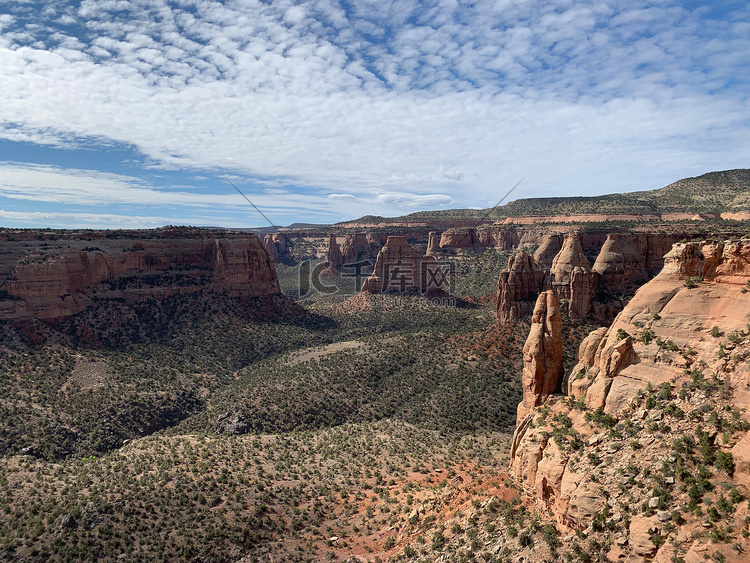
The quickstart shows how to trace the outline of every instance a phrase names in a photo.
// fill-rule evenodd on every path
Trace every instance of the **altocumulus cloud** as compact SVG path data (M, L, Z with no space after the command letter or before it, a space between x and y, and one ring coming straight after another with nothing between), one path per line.
M279 219L332 220L363 213L397 214L400 208L489 205L523 175L530 174L524 195L586 193L657 187L680 177L710 170L747 165L750 143L749 111L750 15L742 3L725 3L722 13L705 8L692 11L673 1L632 2L479 0L468 5L450 1L230 1L86 0L79 3L28 1L2 4L0 29L0 140L63 148L65 152L127 145L143 156L142 166L212 175L232 174L257 186L277 186L283 193L253 193L254 201ZM209 211L237 206L238 198L220 187L186 190L128 176L93 170L36 167L25 163L5 163L0 170L0 197L64 205L133 206L142 216L155 217L152 206L170 205L187 217L236 224L240 217Z

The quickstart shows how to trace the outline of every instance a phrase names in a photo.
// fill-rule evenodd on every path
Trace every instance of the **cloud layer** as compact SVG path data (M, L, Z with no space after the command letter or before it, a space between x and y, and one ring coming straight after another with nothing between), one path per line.
M80 146L104 148L113 143L134 147L151 167L216 175L228 174L283 191L264 200L279 218L331 221L365 211L391 215L417 208L489 206L523 175L527 196L595 193L659 187L678 178L711 170L750 166L750 77L750 12L739 4L718 16L706 10L690 11L671 1L599 2L497 0L468 3L309 0L300 2L178 0L84 0L78 5L58 1L5 3L0 29L0 139L76 150ZM228 208L224 187L187 193L109 174L5 162L0 168L0 196L69 205L166 205L190 208L189 216L198 218L207 204Z

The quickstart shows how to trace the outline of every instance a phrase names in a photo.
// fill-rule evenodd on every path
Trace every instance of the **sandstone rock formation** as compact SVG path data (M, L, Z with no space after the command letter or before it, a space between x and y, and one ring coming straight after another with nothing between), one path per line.
M0 319L52 318L69 316L84 309L95 299L123 299L134 302L177 294L206 290L244 297L261 297L280 293L274 262L257 236L204 238L205 234L184 229L182 239L175 236L134 240L128 236L92 241L70 240L56 248L36 246L27 242L6 242L0 277L4 282L0 287L5 298L0 303Z
M562 236L555 234L544 236L539 246L533 256L536 262L547 270L551 269L554 259L562 249Z
M524 363L522 379L523 399L518 409L517 419L520 422L532 408L540 405L551 394L559 388L563 372L563 347L561 331L562 323L558 300L552 291L546 291L539 295L532 316L530 332L523 349Z
M568 375L564 379L562 390L569 396L576 399L584 395L589 385L589 378L586 376L594 363L599 346L606 334L608 329L605 327L601 327L588 335L579 346L578 353L578 362Z
M437 254L440 250L440 236L437 232L431 231L428 236L428 242L426 254L429 255L433 255Z
M326 259L329 264L329 268L333 269L340 268L343 264L343 256L338 244L335 234L331 234L329 238L328 249Z
M260 297L280 293L280 289L273 260L269 257L256 235L246 239L215 239L214 244L213 264L214 272L213 279L210 286L215 291L220 291L244 297Z
M378 254L372 275L365 280L361 290L376 293L389 291L404 292L417 289L423 292L427 291L426 285L427 280L423 278L423 267L430 263L436 263L432 257L423 257L419 251L410 245L404 236L389 236L385 244Z
M599 285L605 288L608 292L613 293L623 292L635 282L642 282L646 280L647 274L645 263L645 256L636 247L631 238L620 234L609 234L592 268L600 276Z
M264 247L270 258L274 260L275 262L279 260L279 254L275 243L273 239L273 234L266 234L264 240Z
M498 282L498 290L496 304L498 322L502 324L515 322L524 316L531 314L537 296L542 288L545 272L537 266L532 256L522 249L510 259L508 265L500 274Z
M368 240L366 233L353 233L347 234L341 249L343 258L343 263L352 264L370 259L374 256L371 244Z
M561 250L555 257L551 267L548 285L555 293L560 301L561 310L572 318L587 318L591 311L591 302L595 295L596 287L596 275L592 272L590 264L583 251L579 233L573 232L566 237Z
M443 232L440 238L439 248L443 250L454 249L452 250L469 249L476 251L480 251L490 248L495 248L501 250L507 250L516 247L520 244L520 236L516 229L511 227L490 227L485 226L476 228L459 228L449 229Z
M439 245L441 249L472 249L476 250L482 246L477 243L476 232L472 229L452 229L442 233Z
M697 467L704 462L703 473L730 486L750 486L750 439L745 425L723 423L723 434L709 430L707 421L733 410L735 419L750 406L750 338L746 332L750 309L750 241L676 244L665 260L665 267L659 275L641 288L608 328L600 328L590 334L579 346L578 363L566 378L563 390L571 401L552 394L539 409L535 394L528 391L527 354L524 346L524 395L511 448L511 474L533 503L554 517L561 529L585 529L590 538L600 538L595 522L606 508L615 539L607 556L607 561L636 561L653 557L655 561L686 560L711 552L709 540L695 530L705 529L705 518L688 513L675 522L672 511L686 505ZM700 436L702 461L681 453L678 440L692 443ZM642 476L651 474L660 486L634 487ZM619 512L624 502L640 508L627 519ZM732 453L733 464L710 463L715 458ZM745 503L736 507L735 523L748 514ZM533 326L528 339L537 341L539 329ZM718 491L710 503L726 493Z

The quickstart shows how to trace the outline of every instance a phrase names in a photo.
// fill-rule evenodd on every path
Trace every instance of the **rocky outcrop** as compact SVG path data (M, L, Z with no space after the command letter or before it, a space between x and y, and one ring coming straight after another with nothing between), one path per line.
M561 311L572 318L589 318L610 322L622 309L627 302L627 296L633 294L649 277L658 273L664 265L664 257L671 249L678 236L673 234L657 234L653 235L592 232L582 234L571 230L560 244L563 235L537 233L533 236L542 237L541 244L533 255L535 269L546 270L542 289L553 290L560 301ZM699 247L704 243L684 243L684 247L676 246L686 256L679 259L682 275L702 276L704 271L709 272L719 257L708 258ZM524 305L522 299L515 307L507 294L510 289L505 278L508 274L507 268L499 277L497 300L498 321L502 324L510 323L529 312L529 307ZM534 239L524 235L523 239L527 245ZM523 298L533 299L537 293L533 292ZM589 259L592 255L595 259L593 268Z
M576 399L584 395L589 385L590 379L586 377L594 363L599 346L606 335L608 329L605 327L601 327L588 335L579 346L578 353L578 362L568 375L564 379L562 390L569 396Z
M270 258L275 261L275 262L279 260L279 253L273 238L273 234L266 234L264 240L264 247Z
M423 257L419 251L410 245L404 236L389 236L385 244L378 254L372 275L366 279L362 287L362 291L377 293L384 292L404 292L418 290L426 294L428 289L426 285L428 280L423 275L423 270L429 264L437 264L433 257Z
M352 264L371 259L375 256L377 251L373 252L371 244L368 240L366 233L353 233L347 234L341 249L343 258L343 263Z
M625 292L627 287L631 287L635 283L641 283L646 280L647 275L645 255L635 245L631 237L618 234L609 234L592 268L599 276L599 285L611 293L618 293Z
M439 253L440 249L440 237L439 233L433 231L428 234L428 242L426 254L429 255L435 255Z
M541 266L548 270L551 269L554 259L562 249L562 237L556 234L544 236L539 246L533 256L536 262Z
M750 339L745 331L750 310L750 241L676 244L666 257L663 271L641 288L608 328L594 330L579 346L578 361L561 388L571 400L553 394L540 402L528 383L539 362L531 362L524 346L523 398L511 450L511 474L532 502L551 514L562 528L585 530L590 537L596 537L597 527L591 527L606 505L615 538L607 559L613 561L635 561L647 557L665 561L694 552L704 552L700 536L691 532L706 519L687 514L686 532L678 532L682 522L673 522L673 509L686 505L696 467L675 443L683 439L690 444L707 426L707 421L735 409L735 417L750 406L750 369L743 358L750 357ZM750 440L745 425L726 426L719 422L724 434L709 430L701 439L703 458L711 478L744 486L750 485ZM656 475L655 485L639 489L631 486L639 473ZM627 520L617 512L624 501L642 508ZM733 465L709 462L720 455L733 455ZM539 328L532 324L529 340L537 343ZM655 541L676 535L678 539L670 542ZM732 361L724 349L731 349Z
M443 250L455 250L468 249L476 251L482 251L488 248L495 248L501 250L507 250L517 247L520 243L520 236L515 228L482 226L477 228L462 228L450 229L442 233L439 244L439 248Z
M572 318L585 318L589 316L591 311L591 302L595 296L597 280L596 275L592 272L590 264L583 251L579 234L574 232L566 236L561 250L555 257L551 266L548 287L554 291L560 302L561 310Z
M536 299L542 287L545 275L545 271L537 266L533 257L522 249L508 261L508 265L500 274L498 282L498 289L496 302L497 318L502 325L515 322L523 317L532 313Z
M575 378L582 372L589 383L585 395L586 405L592 409L601 408L608 413L618 414L640 390L663 383L675 375L675 371L663 368L663 359L671 356L663 348L652 345L657 333L663 339L669 339L673 348L682 345L696 346L695 340L696 332L707 331L716 325L727 331L742 329L747 321L746 316L750 311L750 300L741 292L750 278L750 242L707 243L693 242L677 244L666 256L664 268L656 278L642 287L615 320L600 343L594 356L579 357L579 364L575 369Z
M329 264L330 269L340 268L344 262L342 253L337 242L336 235L332 233L329 238L327 254L326 259Z
M562 324L558 301L554 293L549 290L539 295L532 316L530 332L523 349L524 364L522 379L523 399L518 409L517 418L520 422L532 408L541 405L547 397L559 389L563 372L563 345L561 332Z
M98 250L92 252L65 250L57 256L46 252L31 252L15 265L11 273L11 280L7 282L5 290L13 296L23 299L71 294L84 290L110 277L112 270L112 258Z
M5 280L0 289L4 298L0 303L0 319L54 318L69 316L86 308L95 299L116 299L137 302L205 290L249 298L280 294L274 262L257 236L204 238L205 233L185 229L182 240L171 233L169 237L134 239L129 237L98 240L95 244L82 240L68 240L65 247L37 247L25 242L7 242L0 273L0 278Z
M249 424L242 413L234 412L225 412L217 418L216 428L218 433L223 433L233 435L241 435L248 431Z
M475 250L483 248L478 242L475 230L471 229L452 229L442 233L439 245L441 249L470 249Z
M273 260L268 255L257 237L252 237L245 239L218 239L214 241L213 279L210 285L213 290L227 293L244 297L260 297L280 293L280 289Z

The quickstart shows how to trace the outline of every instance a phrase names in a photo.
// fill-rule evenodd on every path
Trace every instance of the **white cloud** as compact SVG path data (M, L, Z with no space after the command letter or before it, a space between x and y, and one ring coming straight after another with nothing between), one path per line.
M0 209L0 218L16 226L23 227L67 228L73 225L83 228L99 229L126 228L156 228L170 223L173 219L151 216L133 216L109 214L75 213L40 212L17 212ZM183 224L189 224L189 219L177 222Z
M134 146L157 166L246 174L275 185L311 186L310 192L268 198L270 207L325 214L334 200L355 212L366 204L396 214L398 205L475 205L498 194L528 173L528 195L548 195L562 189L583 193L657 187L688 174L747 165L750 136L747 66L750 62L747 10L725 21L703 19L673 3L517 2L438 3L356 1L346 11L336 0L266 3L244 0L187 3L103 1L83 1L75 14L54 10L34 28L21 27L14 13L0 17L5 36L0 46L0 139L69 146L78 138L112 140ZM154 189L135 179L96 176L88 172L4 167L0 190L6 197L51 201L195 206L230 205L231 196ZM75 20L87 29L75 37L57 21L69 25Z

